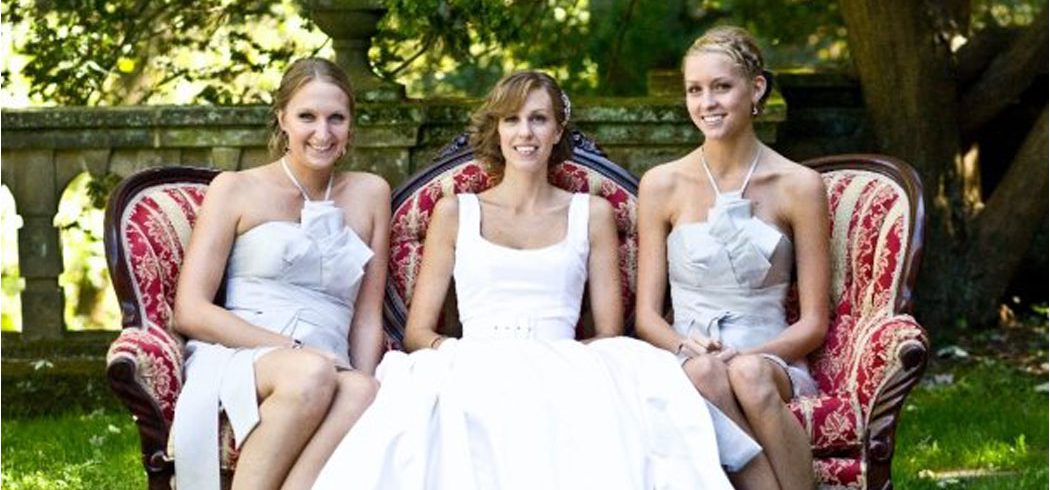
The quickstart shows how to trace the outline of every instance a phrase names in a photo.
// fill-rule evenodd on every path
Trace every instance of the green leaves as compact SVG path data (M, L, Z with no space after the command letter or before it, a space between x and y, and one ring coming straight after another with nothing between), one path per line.
M188 103L223 104L266 103L284 67L292 58L316 53L327 40L310 22L298 18L298 8L293 0L275 3L252 0L56 0L35 2L24 0L9 6L11 23L28 22L27 36L15 40L14 52L29 58L21 73L30 81L30 95L38 102L66 105L116 105L154 103Z

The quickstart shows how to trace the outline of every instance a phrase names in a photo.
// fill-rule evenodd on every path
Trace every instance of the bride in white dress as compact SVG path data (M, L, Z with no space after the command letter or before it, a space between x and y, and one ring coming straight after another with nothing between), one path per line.
M211 183L200 211L180 274L175 303L175 328L187 338L186 381L178 399L172 433L178 489L220 489L219 412L226 413L240 454L231 484L234 489L308 488L334 448L375 395L376 383L371 376L382 352L381 305L388 247L389 187L380 177L358 172L335 172L335 165L348 146L353 114L353 94L345 73L330 61L307 57L290 65L275 96L272 147L281 159L253 169L219 174ZM212 304L225 273L225 304Z
M315 488L408 489L731 489L721 466L741 467L760 450L754 442L719 413L715 420L670 353L621 335L623 318L612 207L601 198L566 192L547 182L549 162L566 160L572 154L565 127L570 112L555 80L539 72L520 72L499 82L475 117L473 143L477 155L502 177L497 185L482 193L446 197L437 203L428 229L423 260L408 319L404 344L413 353L388 352L376 372L382 386L373 405L340 444L318 478ZM436 333L436 321L454 277L463 339L447 338ZM584 343L573 340L586 283L597 337Z

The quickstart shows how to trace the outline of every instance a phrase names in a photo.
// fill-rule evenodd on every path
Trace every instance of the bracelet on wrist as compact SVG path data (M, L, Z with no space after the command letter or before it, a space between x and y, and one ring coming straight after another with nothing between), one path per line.
M302 349L304 346L303 342L301 340L293 338L291 343L288 347L294 350Z

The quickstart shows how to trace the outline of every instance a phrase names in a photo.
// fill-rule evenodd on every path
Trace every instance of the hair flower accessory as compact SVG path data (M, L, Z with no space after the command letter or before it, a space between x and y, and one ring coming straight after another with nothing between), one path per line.
M564 91L561 91L560 96L561 100L563 104L563 111L564 119L563 124L567 125L570 119L571 113L571 103L568 97Z

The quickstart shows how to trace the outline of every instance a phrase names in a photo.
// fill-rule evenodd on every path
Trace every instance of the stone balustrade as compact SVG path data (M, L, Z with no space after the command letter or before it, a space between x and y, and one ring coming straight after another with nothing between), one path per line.
M63 269L58 230L52 224L63 191L74 177L86 171L94 177L112 175L123 177L141 169L170 165L188 165L234 170L271 162L266 150L268 113L267 107L149 106L94 108L51 108L2 111L2 183L10 189L24 223L18 237L20 269L26 285L21 295L23 332L3 334L3 350L5 357L15 349L42 342L67 344L79 338L111 338L113 333L67 331L63 324L63 295L57 280ZM359 103L353 149L341 164L343 168L370 171L385 177L393 187L429 162L439 149L465 128L475 100L407 100ZM757 124L761 139L791 158L800 159L821 154L865 149L863 115L856 86L840 76L779 76L777 92ZM600 144L612 160L639 175L653 165L679 156L698 144L700 136L686 114L681 96L664 95L639 98L582 98L574 101L573 123ZM787 103L796 100L789 115Z

